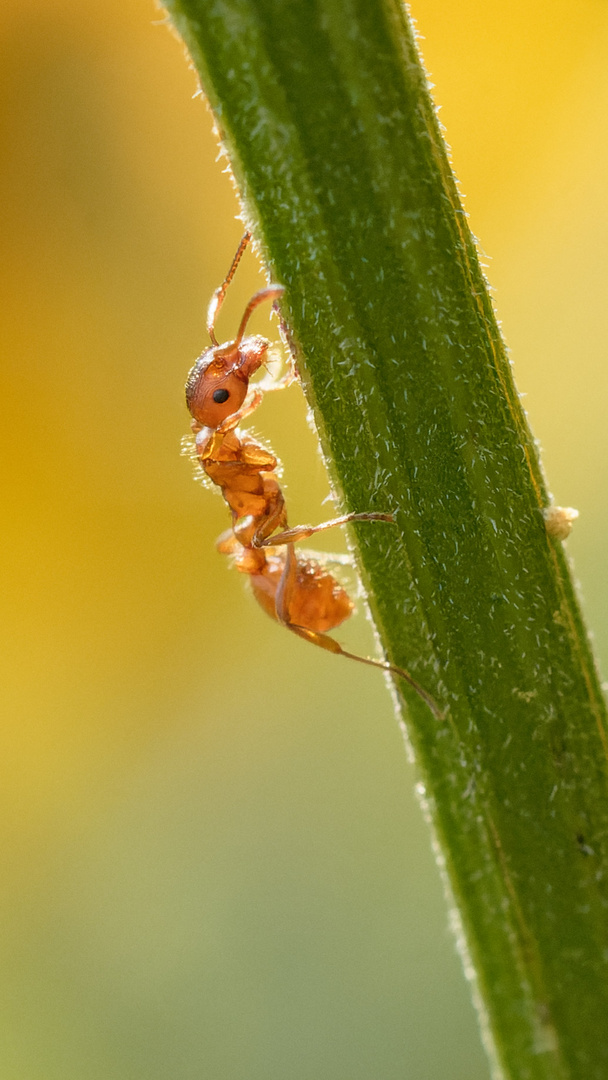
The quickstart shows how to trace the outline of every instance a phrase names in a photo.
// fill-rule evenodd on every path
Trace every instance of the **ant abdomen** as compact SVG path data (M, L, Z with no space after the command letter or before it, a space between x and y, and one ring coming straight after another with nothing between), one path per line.
M354 604L346 591L327 570L312 560L297 557L293 583L285 599L285 612L288 624L323 633L333 630L343 623L353 612ZM279 618L276 603L277 590L285 573L286 554L268 554L263 567L256 566L254 570L250 569L252 590L257 601L274 620ZM236 566L241 569L239 557Z

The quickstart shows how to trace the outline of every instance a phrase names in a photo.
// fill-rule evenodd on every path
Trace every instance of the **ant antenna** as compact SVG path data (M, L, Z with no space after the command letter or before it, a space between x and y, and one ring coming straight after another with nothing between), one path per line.
M228 288L234 276L239 263L251 238L251 234L247 231L242 238L234 257L227 275L223 282L214 292L210 301L207 314L207 328L211 341L214 346L218 345L214 329L215 320L224 300Z
M239 346L243 337L248 320L255 309L262 303L269 299L278 300L285 291L283 286L276 285L272 285L258 291L249 302L245 310L234 344Z

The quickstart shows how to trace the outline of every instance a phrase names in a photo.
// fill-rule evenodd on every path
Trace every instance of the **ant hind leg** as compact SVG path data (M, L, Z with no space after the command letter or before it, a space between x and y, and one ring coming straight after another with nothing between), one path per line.
M285 563L281 579L275 597L275 609L277 620L291 632L317 646L336 655L340 655L360 663L390 672L402 679L413 689L429 708L437 720L443 719L443 714L434 698L405 670L388 662L351 653L346 650L333 638L325 633L297 625L290 620L289 613L290 599L297 584L297 561L293 543L288 541Z
M357 655L343 649L338 642L329 635L298 626L281 620L282 624L293 633L307 641L336 655L341 655L347 658L366 665L375 667L397 676L402 679L411 687L430 709L436 719L441 720L445 717L434 699L406 670L382 660Z

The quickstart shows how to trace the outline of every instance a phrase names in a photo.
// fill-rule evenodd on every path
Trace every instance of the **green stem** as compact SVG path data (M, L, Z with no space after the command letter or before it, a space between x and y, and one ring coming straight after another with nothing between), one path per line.
M460 916L497 1059L508 1076L533 1080L604 1080L608 1073L608 883L604 872L608 832L607 733L605 708L561 543L546 534L542 511L548 500L537 454L521 408L476 253L458 197L406 14L396 0L167 0L167 6L199 72L241 192L247 222L262 246L274 279L286 286L283 308L300 357L301 373L344 511L393 511L398 522L388 547L386 529L356 527L362 575L386 653L392 662L408 669L447 711L440 721L406 685L398 684L434 824Z

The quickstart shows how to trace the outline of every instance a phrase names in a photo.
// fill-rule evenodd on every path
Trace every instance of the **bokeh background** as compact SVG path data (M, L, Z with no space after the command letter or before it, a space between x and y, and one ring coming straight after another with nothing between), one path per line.
M205 343L205 303L226 270L241 233L234 193L217 159L210 118L181 50L150 0L22 0L1 10L0 82L2 259L2 523L1 986L0 1074L9 1080L487 1080L487 1069L413 784L382 677L306 647L266 619L213 545L227 518L221 499L195 485L178 445L188 426L182 395L185 373ZM548 0L415 0L414 12L474 230L487 254L490 280L556 502L582 512L569 545L605 671L607 666L607 339L608 7L604 0ZM327 488L297 387L266 401L255 423L282 456L292 520L321 520ZM222 315L220 330L228 337L259 276L249 255ZM362 617L342 636L358 649L370 648Z

